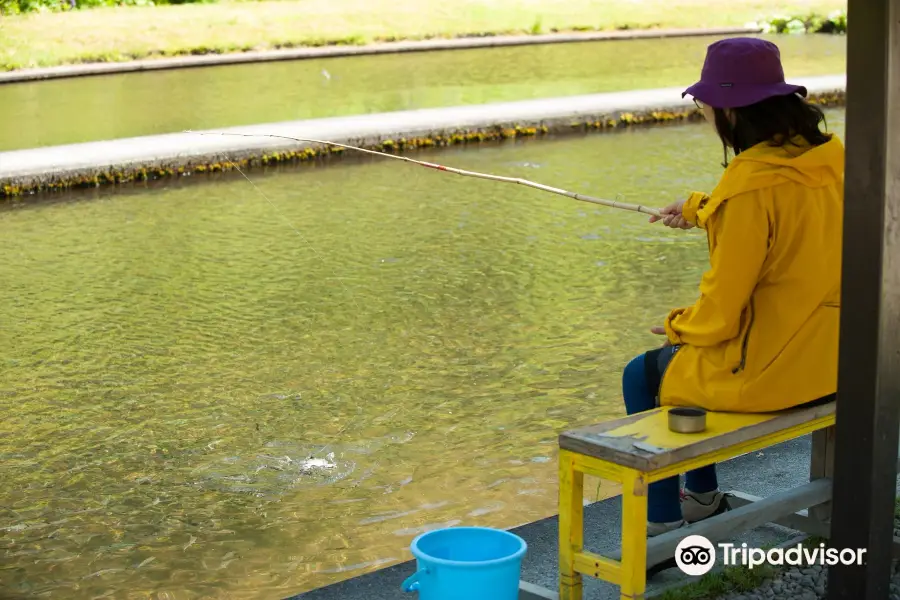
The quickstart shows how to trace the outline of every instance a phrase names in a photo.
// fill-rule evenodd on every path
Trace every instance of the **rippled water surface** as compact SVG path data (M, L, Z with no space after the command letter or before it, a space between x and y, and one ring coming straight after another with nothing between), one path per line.
M693 38L577 43L310 60L128 74L6 85L0 85L0 121L10 124L0 128L0 151L49 145L267 122L539 98L691 84L698 77L707 45L718 38ZM840 74L845 71L845 37L827 35L781 36L766 36L780 45L788 77Z
M555 514L555 436L565 428L621 415L618 374L628 358L659 341L647 331L674 306L692 301L707 255L703 236L648 225L644 216L594 206L520 187L462 178L379 159L250 175L269 203L245 179L230 177L142 191L98 192L90 198L1 211L0 226L5 259L0 264L0 455L4 484L0 490L0 591L47 598L280 598L404 559L413 536L432 527L462 524L507 527ZM561 140L542 140L429 153L450 165L524 177L596 195L660 205L693 189L711 189L720 173L718 147L705 125L686 125ZM841 133L842 113L829 113Z

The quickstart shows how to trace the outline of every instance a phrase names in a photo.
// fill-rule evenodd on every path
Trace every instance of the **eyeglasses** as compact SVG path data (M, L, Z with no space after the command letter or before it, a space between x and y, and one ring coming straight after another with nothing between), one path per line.
M695 98L693 100L698 109L702 110L706 107L705 106L702 102Z

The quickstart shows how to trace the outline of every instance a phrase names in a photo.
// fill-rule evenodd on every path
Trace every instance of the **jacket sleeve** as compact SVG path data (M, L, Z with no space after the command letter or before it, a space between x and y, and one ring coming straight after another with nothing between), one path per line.
M689 222L698 227L697 216L698 210L705 205L709 198L707 194L700 192L692 192L682 207L682 217Z
M769 220L763 204L756 195L741 195L728 200L719 207L707 222L707 230L710 240L710 267L703 275L700 285L700 297L691 307L672 310L665 322L666 335L672 344L685 344L699 346L713 346L737 337L740 332L741 316L756 286L767 253L769 234Z

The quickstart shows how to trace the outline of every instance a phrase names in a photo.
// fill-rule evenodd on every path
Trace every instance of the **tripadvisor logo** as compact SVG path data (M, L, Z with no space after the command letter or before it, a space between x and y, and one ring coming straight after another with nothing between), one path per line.
M790 565L791 566L811 565L833 566L838 564L847 565L863 565L866 549L849 549L826 548L825 543L820 543L819 547L805 547L801 544L788 548L773 548L766 551L759 548L749 548L745 542L739 548L730 543L720 543L719 547L723 549L723 561L725 565L742 565L751 568L765 564L776 566Z
M766 550L759 548L750 548L745 542L738 547L732 543L719 543L717 547L722 550L723 564L727 566L741 565L751 569L764 564L776 566L789 565L794 566L811 565L833 566L838 564L847 565L863 565L866 549L848 549L827 548L823 542L817 547L805 547L801 544L788 548L774 548ZM700 576L706 574L716 565L716 546L705 537L693 534L680 541L675 552L675 561L680 570L689 576Z
M712 569L715 563L716 554L714 545L705 537L696 535L683 538L676 548L675 559L677 565L686 575L697 576L704 575Z

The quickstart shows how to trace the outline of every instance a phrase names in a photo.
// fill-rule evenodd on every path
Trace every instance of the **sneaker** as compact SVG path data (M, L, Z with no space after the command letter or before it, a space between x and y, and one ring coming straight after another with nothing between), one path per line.
M681 521L675 521L671 523L647 523L647 537L654 537L679 529L688 525L683 518ZM669 569L673 569L678 566L674 556L654 565L647 565L647 580L652 577Z
M674 530L686 526L687 523L683 520L667 523L660 523L648 522L647 531L648 537L654 537Z
M701 494L685 490L682 499L681 507L684 520L688 523L695 523L730 510L728 499L730 495L717 490L713 492Z
M648 522L648 537L653 537L685 527L688 524L683 520L669 523L658 523ZM648 579L653 577L659 573L666 570L677 567L674 557L665 560L660 563L653 565L647 565L646 576Z
M671 523L648 523L648 537L654 537L686 526L690 524L722 513L730 509L727 498L731 495L717 491L706 494L699 494L684 490L681 494L683 521ZM653 577L663 571L677 567L674 556L654 565L648 565L646 575L648 579Z
M649 579L662 572L677 567L677 563L674 557L667 559L660 563L647 567L646 574L646 578Z

